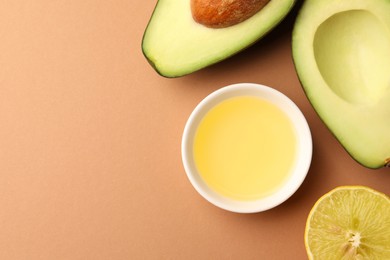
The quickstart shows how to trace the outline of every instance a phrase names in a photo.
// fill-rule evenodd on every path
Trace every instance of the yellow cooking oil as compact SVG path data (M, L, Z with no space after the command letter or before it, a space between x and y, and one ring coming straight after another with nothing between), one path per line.
M193 146L194 160L198 171L205 182L211 189L224 196L237 200L253 200L265 197L275 192L288 179L296 157L297 143L295 130L288 116L279 108L270 102L256 97L244 96L239 96L222 101L207 112L197 128Z

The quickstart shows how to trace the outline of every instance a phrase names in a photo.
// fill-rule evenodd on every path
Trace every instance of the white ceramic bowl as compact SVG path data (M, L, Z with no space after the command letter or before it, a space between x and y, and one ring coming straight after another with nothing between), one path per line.
M241 213L251 213L264 211L279 205L285 201L296 192L304 180L310 167L312 156L312 141L310 129L304 116L296 105L286 96L280 92L272 88L262 85L250 83L240 83L224 87L212 93L199 103L190 116L185 126L182 141L182 159L185 171L191 183L198 193L211 203L223 209L234 212ZM266 197L260 199L247 201L235 200L223 196L217 193L209 187L203 180L197 170L193 157L193 141L198 125L207 112L213 107L224 100L237 96L252 96L261 98L271 102L285 112L292 122L295 128L297 135L297 158L289 178L279 190Z

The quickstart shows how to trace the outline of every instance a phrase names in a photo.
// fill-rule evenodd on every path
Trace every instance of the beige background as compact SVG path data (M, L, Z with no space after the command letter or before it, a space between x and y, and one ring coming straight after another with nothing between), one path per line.
M365 169L352 160L321 122L305 97L294 70L291 55L291 32L296 13L292 13L277 29L252 47L224 62L182 78L167 79L157 75L144 58L141 51L142 36L156 1L117 0L109 1L85 0L34 0L7 0L0 3L0 259L306 259L303 238L306 217L315 201L323 194L337 186L353 184L366 185L390 195L390 169L374 170ZM306 116L312 130L314 146L313 164L307 178L297 193L281 206L264 213L245 215L226 212L208 203L197 194L188 181L181 164L180 143L184 125L189 115L198 102L211 92L223 86L240 82L251 82L265 84L283 92L296 102Z

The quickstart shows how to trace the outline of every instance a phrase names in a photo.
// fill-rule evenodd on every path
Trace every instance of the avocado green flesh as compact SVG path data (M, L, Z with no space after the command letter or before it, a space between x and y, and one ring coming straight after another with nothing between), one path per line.
M176 77L188 74L227 58L242 50L252 44L263 36L279 23L288 13L296 0L272 0L262 9L256 14L250 18L236 25L224 28L215 29L206 27L194 21L190 7L190 0L159 0L147 27L144 34L142 45L143 53L159 74L168 77Z
M321 74L328 85L339 97L349 102L359 104L374 104L378 102L389 86L390 80L390 35L387 29L381 21L370 12L362 10L353 10L339 13L332 16L319 26L314 39L314 50L315 58Z
M352 157L364 166L371 168L379 168L385 165L390 156L390 15L390 1L386 0L306 0L296 21L293 34L293 53L294 63L299 77L306 94L311 103L321 118Z

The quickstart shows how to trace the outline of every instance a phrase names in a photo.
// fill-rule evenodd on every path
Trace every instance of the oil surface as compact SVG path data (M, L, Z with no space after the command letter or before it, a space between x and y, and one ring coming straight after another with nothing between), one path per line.
M200 174L209 187L222 195L238 200L254 200L268 195L274 192L288 179L296 156L296 134L290 119L280 109L270 102L254 97L241 96L225 100L214 107L205 115L197 129L194 141L194 160Z

